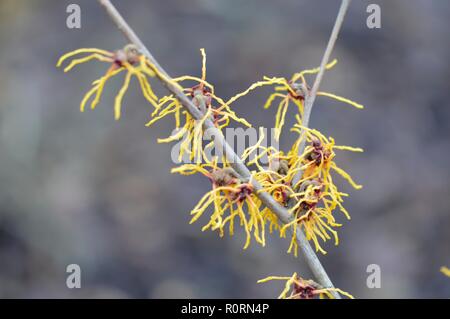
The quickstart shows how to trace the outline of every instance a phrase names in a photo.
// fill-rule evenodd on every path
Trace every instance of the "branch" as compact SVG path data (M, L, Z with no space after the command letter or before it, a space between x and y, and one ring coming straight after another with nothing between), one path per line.
M209 130L215 138L214 141L218 149L223 149L225 156L234 170L245 179L249 179L254 187L255 193L264 204L285 224L291 222L294 218L285 207L282 207L274 198L264 191L261 185L254 179L250 179L251 175L250 171L228 143L226 141L221 131L216 128L211 120L207 119L203 125L205 130ZM164 86L174 95L195 119L199 120L202 118L202 114L192 102L178 87L173 84L169 75L160 65L116 9L109 0L97 0L105 9L113 21L131 43L135 44L148 59L159 71L158 76ZM318 283L327 288L332 288L334 287L326 272L308 241L300 228L297 229L297 242L308 264ZM341 299L337 293L333 293L334 297Z
M319 71L316 77L312 88L305 98L304 110L304 114L302 120L302 126L307 128L309 126L309 122L313 105L320 85L325 71L325 66L327 65L336 42L337 38L345 17L345 15L350 4L351 0L342 0L341 4L335 23L326 48L321 62ZM306 141L305 137L300 143L298 150L299 155L303 154ZM293 185L297 184L300 179L303 171L299 170L293 179Z

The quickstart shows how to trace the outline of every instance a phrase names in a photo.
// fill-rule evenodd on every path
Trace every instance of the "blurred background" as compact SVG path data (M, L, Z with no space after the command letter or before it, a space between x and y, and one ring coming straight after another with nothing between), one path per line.
M282 289L282 283L256 284L257 280L268 275L290 275L295 271L307 278L312 278L303 260L287 254L288 241L271 238L264 249L256 245L243 252L244 233L221 239L215 232L200 232L202 223L189 225L189 212L210 186L205 178L171 175L170 144L157 144L156 138L168 136L174 126L170 120L160 122L152 128L145 127L150 111L134 81L125 96L122 121L114 122L112 104L122 78L109 82L101 102L95 111L79 112L79 103L92 82L107 70L106 64L93 62L66 74L55 67L56 60L65 52L82 47L96 47L112 51L125 46L126 40L95 1L1 0L0 8L0 298L97 298L110 297L133 298L275 298ZM337 162L365 187L356 192L340 179L339 184L351 194L346 202L352 221L341 218L340 246L324 245L329 253L320 258L336 286L361 298L450 298L450 279L438 271L441 266L450 264L450 176L448 159L450 155L449 30L450 2L421 0L369 1L357 0L352 3L333 55L341 62L326 74L321 89L351 98L365 105L363 112L323 97L318 98L314 107L311 125L336 138L337 143L364 147L364 154L340 153ZM118 1L114 3L166 70L173 75L200 74L200 48L204 46L208 55L208 78L222 98L228 98L265 75L290 77L292 73L319 64L339 7L339 1L317 0L258 1L254 0L212 0ZM235 111L257 126L273 127L275 110L261 111L269 91L262 89L235 104ZM82 289L66 288L66 266L73 263L80 265L82 272ZM368 29L366 8L371 3L380 4L382 11L382 29ZM81 29L68 29L66 8L72 2L81 6ZM366 285L368 264L378 264L381 268L381 289L369 289ZM286 133L281 140L281 147L287 149L292 141ZM158 92L165 93L157 84Z

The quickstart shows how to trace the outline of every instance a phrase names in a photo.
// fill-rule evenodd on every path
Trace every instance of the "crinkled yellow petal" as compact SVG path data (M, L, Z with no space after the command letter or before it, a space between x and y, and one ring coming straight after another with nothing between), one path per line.
M344 103L354 106L354 107L359 109L363 109L364 107L363 105L346 98L333 94L325 92L317 92L317 95L322 96L330 97L331 98Z
M82 48L72 51L69 52L60 57L60 58L57 63L57 67L60 67L65 60L71 57L81 53L96 53L111 57L113 56L113 53L109 52L108 51L95 48Z
M123 97L129 86L132 74L131 72L128 72L125 78L124 84L123 85L119 91L115 99L114 110L114 114L115 120L119 120L121 116L121 105Z

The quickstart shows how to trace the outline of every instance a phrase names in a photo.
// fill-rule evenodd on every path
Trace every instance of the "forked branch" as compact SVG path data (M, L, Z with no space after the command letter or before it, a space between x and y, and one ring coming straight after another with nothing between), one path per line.
M168 74L160 65L136 34L109 0L97 0L105 9L113 21L131 43L137 46L139 49L158 70L157 76L165 87L174 95L194 118L198 120L202 119L202 113L182 91L175 85ZM251 175L250 171L228 143L220 131L215 126L211 120L208 119L203 122L204 129L209 131L215 137L214 141L218 149L223 149L224 154L232 167L243 179L251 180L254 187L255 193L260 199L262 203L272 210L283 223L289 223L293 221L293 217L286 208L282 207L272 196L262 190L262 186L254 179L250 179ZM297 241L306 261L317 281L325 288L333 288L333 285L317 256L300 228L297 231ZM321 69L317 77L310 95L305 105L305 115L309 120L310 113L324 70L324 66L328 60L341 25L350 0L343 0L339 12L328 46L321 64ZM340 299L340 295L334 292L333 296Z

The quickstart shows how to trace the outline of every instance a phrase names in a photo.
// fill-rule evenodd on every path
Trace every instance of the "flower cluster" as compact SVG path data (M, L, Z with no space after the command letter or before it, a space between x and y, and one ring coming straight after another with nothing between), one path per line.
M335 150L343 150L357 152L362 152L360 148L336 145L333 138L327 138L317 130L307 128L302 126L305 99L309 98L310 88L304 76L320 72L318 67L296 73L289 79L278 77L264 77L262 81L256 82L244 91L235 95L227 101L228 106L258 88L265 86L274 86L274 91L269 97L264 105L265 110L271 106L275 100L279 99L275 121L275 138L279 140L289 106L293 105L297 110L295 116L298 122L290 130L299 134L298 138L289 151L285 152L261 146L260 141L244 153L244 158L253 152L259 152L258 156L247 164L255 164L256 170L253 176L263 187L264 191L269 193L283 206L288 208L291 215L291 222L287 224L281 223L273 212L266 207L262 211L264 218L269 225L270 233L277 229L281 237L286 237L288 229L292 235L288 252L293 252L296 256L298 248L296 238L298 229L302 229L305 233L307 239L312 240L317 251L326 253L319 243L320 239L324 242L333 238L336 246L339 242L338 235L335 229L342 225L336 222L335 211L340 211L350 220L349 214L343 206L343 200L348 194L339 191L333 180L333 173L339 175L349 182L356 190L362 187L354 182L350 175L336 165L335 160ZM316 95L329 97L362 110L362 105L346 98L330 93L319 91ZM269 163L268 167L263 167L256 161L264 155L268 157ZM333 68L338 60L334 60L324 67L328 70Z
M344 178L356 189L361 189L361 185L356 184L347 172L337 166L334 160L335 156L335 150L362 152L362 149L353 147L336 145L333 138L327 138L317 130L306 128L297 123L291 130L300 134L298 138L287 154L271 147L265 147L260 144L264 136L261 129L260 138L257 143L246 150L243 155L244 160L254 153L259 153L253 160L247 162L248 166L254 164L256 168L252 176L262 185L264 191L268 193L281 205L289 209L292 217L291 223L283 224L269 208L265 207L262 211L263 217L269 226L269 233L278 230L280 237L286 237L287 230L291 230L291 239L288 253L292 252L297 256L298 248L296 238L298 228L304 230L307 240L312 240L317 250L325 254L326 252L321 246L319 240L326 241L333 238L337 246L339 242L338 235L335 229L342 225L336 222L335 210L342 212L346 218L350 220L350 215L343 205L343 200L348 194L339 191L333 180L334 173ZM269 165L265 168L257 161L267 155ZM298 152L301 144L306 145L302 153ZM296 175L302 176L299 180L295 180Z
M333 172L347 180L355 189L361 189L361 185L356 184L347 172L337 166L334 160L336 150L341 150L357 152L362 152L362 149L353 147L336 145L333 138L327 138L317 130L305 128L298 124L291 129L301 134L293 148L297 152L302 142L306 144L303 153L298 156L299 165L295 166L301 171L301 178L291 188L297 191L289 196L294 199L295 204L289 209L294 218L292 222L279 227L281 237L286 236L286 230L290 228L292 236L289 251L293 250L297 254L296 234L298 226L304 231L307 239L313 241L318 252L326 253L319 243L319 239L325 242L333 237L336 245L340 242L335 228L342 225L336 222L335 215L336 210L342 212L346 218L350 220L350 215L344 207L343 200L348 194L339 191L333 180Z
M274 276L270 276L265 278L258 281L258 283L265 283L269 281L276 280L286 281L284 289L279 296L278 299L313 299L318 297L321 299L325 298L334 299L334 298L331 292L336 292L351 299L355 298L350 294L337 288L324 288L312 280L305 280L295 273L290 277Z
M191 223L197 220L207 209L213 203L214 209L209 222L202 229L219 230L221 237L224 233L224 226L228 225L230 234L234 235L234 221L236 216L247 233L247 238L244 248L249 246L252 235L258 243L265 246L264 220L260 211L261 203L253 191L251 182L243 183L229 165L225 164L219 169L217 159L210 159L205 156L205 150L212 144L204 145L203 140L204 133L203 124L209 120L220 130L227 126L233 120L246 126L251 126L245 119L238 117L225 101L216 95L214 86L206 81L206 54L204 49L200 50L202 57L202 68L201 77L185 75L170 80L163 74L133 45L127 45L122 49L112 52L99 49L89 48L79 49L63 55L58 61L57 66L61 66L65 60L80 54L89 54L81 58L74 59L63 71L68 72L75 66L95 59L111 65L104 76L93 82L93 86L82 100L80 108L83 112L86 104L95 93L95 97L91 104L92 110L98 104L106 82L111 78L123 71L127 71L124 84L117 95L114 107L116 120L120 118L121 104L124 95L128 88L132 75L136 76L140 84L144 96L154 108L151 114L151 118L145 126L149 127L167 116L173 116L175 123L174 133L168 137L157 139L161 144L181 140L178 158L180 162L184 155L197 164L189 164L173 169L172 172L188 175L198 172L209 178L212 184L212 188L191 212L193 216ZM202 114L202 119L195 119L187 110L183 108L179 100L172 95L163 96L159 99L153 91L148 79L156 76L162 78L185 93ZM185 88L180 85L187 81L194 82L192 86Z
M231 237L234 233L236 222L246 232L245 250L253 239L264 247L266 242L266 226L270 233L277 231L281 237L286 237L288 229L292 235L288 251L297 255L298 245L296 238L298 230L304 231L307 239L313 242L317 251L326 253L319 243L333 238L338 243L336 211L340 211L350 220L349 214L343 206L343 200L348 194L339 191L334 182L334 175L340 175L356 189L362 188L348 174L335 164L335 150L362 152L359 148L335 145L334 138L327 138L318 131L302 126L305 102L311 94L305 76L319 72L319 67L295 73L290 79L279 77L266 77L226 101L218 96L213 85L206 80L206 52L201 48L202 61L200 77L185 75L172 79L162 72L134 45L128 45L114 52L91 48L78 49L63 55L57 63L58 68L68 59L80 55L84 56L73 59L64 69L66 73L78 65L93 60L109 63L109 67L104 75L93 82L91 88L81 101L80 110L84 111L87 103L93 97L90 105L93 110L99 102L107 81L125 70L125 81L116 96L114 106L114 116L116 120L120 119L122 101L133 76L137 78L143 95L152 108L147 126L151 126L167 117L173 118L175 123L173 132L169 137L157 139L161 143L181 141L178 156L179 162L187 156L190 163L172 169L172 173L186 175L201 174L209 180L211 188L191 211L191 224L208 214L208 220L201 230L217 230L221 238L227 230ZM217 156L209 158L206 151L214 144L204 142L205 127L215 127L219 132L233 121L251 127L250 123L235 114L230 105L256 89L265 86L274 86L274 91L263 106L268 109L278 100L275 122L275 138L279 140L289 107L295 106L297 123L290 130L298 135L296 141L288 151L263 146L263 129L257 143L246 149L241 158L250 167L255 167L250 178L244 178L237 173L227 159ZM279 298L296 298L333 297L331 292L338 292L348 297L352 296L336 288L322 288L312 281L304 280L295 274L291 277L269 277L259 281L286 280L286 286ZM200 118L189 113L174 95L158 97L151 86L150 79L157 77L184 93L201 114ZM290 212L290 222L282 223L269 207L264 206L259 198L259 192L266 192ZM326 92L317 92L317 95L326 96L359 108L363 106L346 98ZM266 155L269 164L263 167L261 160ZM337 61L326 64L326 70L334 67ZM187 81L192 84L184 86Z

